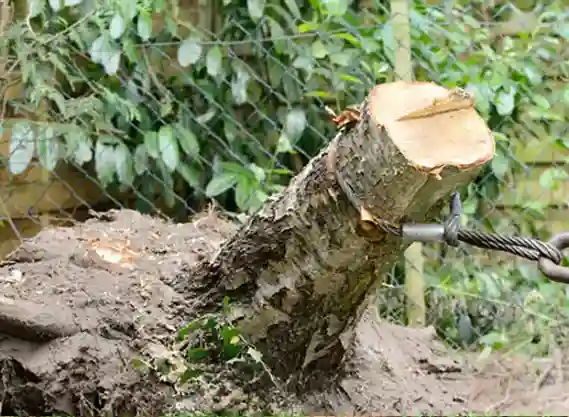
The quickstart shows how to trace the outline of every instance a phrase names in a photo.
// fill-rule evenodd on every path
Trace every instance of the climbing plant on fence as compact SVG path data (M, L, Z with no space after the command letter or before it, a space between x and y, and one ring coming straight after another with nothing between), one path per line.
M7 164L14 175L23 171L32 158L34 138L37 142L41 164L51 171L62 160L93 170L104 188L136 190L139 210L149 210L158 197L178 213L200 209L209 198L215 198L229 210L251 212L282 187L335 133L324 106L338 111L362 100L373 85L395 79L391 64L398 46L393 40L389 11L383 4L339 0L266 0L216 1L218 24L213 28L203 28L182 19L179 7L171 2L159 1L31 0L27 18L13 23L2 40L13 52L15 67L25 84L25 96L10 103L13 108L33 115L32 120L6 118L12 129L12 154ZM514 151L539 128L548 134L539 138L563 149L566 117L557 105L569 101L569 91L557 83L566 76L567 64L559 55L569 33L560 2L548 5L535 29L515 36L496 36L495 26L504 13L504 5L489 9L485 2L456 3L451 7L413 2L411 21L415 79L434 81L449 87L462 86L476 95L478 111L488 120L497 140L497 155L476 184L470 185L464 207L471 223L485 215L483 226L498 231L517 230L545 213L538 201L520 201L521 212L506 219L489 217L487 209L503 190L510 175L525 168ZM498 299L501 303L536 302L535 291L549 288L537 275L512 266L482 271L478 265L453 263L444 267L432 255L429 300L434 315L431 319L449 340L464 342L479 341L495 347L505 343L502 330L537 322L512 320L496 325L497 303L473 302L472 294L481 299ZM553 167L542 175L541 185L554 189L566 176L565 171ZM538 312L548 318L552 299L546 297ZM470 333L460 334L456 321L468 324ZM385 304L392 312L400 307Z
M466 86L477 98L477 108L492 128L497 141L497 153L477 183L470 185L469 200L465 208L470 217L470 223L500 232L537 234L543 238L547 237L547 230L535 230L535 222L546 217L547 201L517 199L515 203L518 209L501 214L493 205L509 187L513 176L529 170L520 156L528 146L538 145L543 149L556 149L561 153L567 149L566 135L566 110L569 89L559 81L565 79L568 67L559 57L567 44L568 16L560 2L536 16L536 24L513 36L500 34L500 21L507 19L508 5L489 10L487 4L480 2L455 8L450 12L430 7L414 15L413 33L418 78L434 80L448 86ZM469 264L443 262L430 265L432 272L431 312L438 317L439 329L445 328L445 335L457 342L478 342L494 348L526 346L537 352L546 352L554 339L559 338L567 312L564 289L542 279L534 266L507 263L495 268L481 267L471 260ZM545 192L557 188L568 175L562 166L551 166L542 172L538 182ZM482 215L486 220L480 223Z

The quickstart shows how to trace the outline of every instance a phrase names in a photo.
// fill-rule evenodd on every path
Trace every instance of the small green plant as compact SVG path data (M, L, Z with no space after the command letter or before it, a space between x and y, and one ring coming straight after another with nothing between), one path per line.
M179 329L175 346L171 350L157 349L146 350L153 358L150 362L138 358L133 365L139 369L153 370L170 382L181 385L200 376L208 365L219 365L223 363L233 366L238 366L240 370L256 374L265 371L275 384L277 383L270 370L262 360L262 355L245 337L233 323L230 317L231 310L228 297L225 297L222 311L218 313L208 313L193 319Z

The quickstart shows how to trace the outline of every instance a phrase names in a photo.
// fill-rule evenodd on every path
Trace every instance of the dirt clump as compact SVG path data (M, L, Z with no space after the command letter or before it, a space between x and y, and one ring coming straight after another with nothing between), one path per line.
M201 377L192 382L182 391L155 372L143 372L133 367L132 360L156 351L168 351L179 328L197 313L192 311L192 301L174 290L172 284L183 279L191 280L191 267L213 255L224 240L236 232L238 226L211 212L202 214L189 224L175 224L128 210L116 210L73 227L47 229L27 241L0 265L0 373L2 414L41 415L60 413L87 416L109 413L115 415L158 415L176 410L190 412L215 412L232 411L241 413L311 412L407 414L414 413L445 414L470 410L499 409L495 405L505 393L496 388L486 393L487 374L468 365L463 358L451 358L430 329L417 330L404 328L367 317L360 323L340 383L328 392L300 399L263 380L247 380L237 368L224 363L213 366ZM534 385L527 383L528 371L513 376L524 383L510 385L509 400L513 398L512 389L552 390L549 383ZM558 399L536 408L529 405L522 409L528 414L551 406L568 414L569 405ZM505 410L515 412L516 402L501 403ZM519 395L517 404L521 406L528 396ZM550 393L559 397L562 389Z
M169 385L149 376L142 377L129 363L149 343L168 344L171 337L189 315L189 302L163 282L183 274L194 264L214 252L222 241L235 231L235 226L212 215L203 215L191 224L172 224L131 211L113 211L106 214L107 221L92 219L75 227L46 229L11 254L0 269L0 282L3 298L0 302L0 358L2 372L3 412L34 414L61 412L83 415L96 414L103 408L113 412L136 413L143 410L144 414L155 415L165 408L172 390ZM92 253L93 242L101 242L112 250L121 251L128 244L130 252L136 254L135 268L109 268Z

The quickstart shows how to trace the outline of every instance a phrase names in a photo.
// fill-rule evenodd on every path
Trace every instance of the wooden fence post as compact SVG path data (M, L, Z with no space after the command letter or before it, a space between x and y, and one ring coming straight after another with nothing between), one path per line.
M425 325L426 321L426 308L424 298L425 286L424 281L423 270L424 260L422 251L423 245L417 242L411 245L405 252L405 285L407 305L406 310L407 321L409 327L421 327ZM409 12L409 0L391 0L391 6L392 30L395 47L395 58L394 67L397 78L402 80L409 81L413 80L413 70L411 50Z

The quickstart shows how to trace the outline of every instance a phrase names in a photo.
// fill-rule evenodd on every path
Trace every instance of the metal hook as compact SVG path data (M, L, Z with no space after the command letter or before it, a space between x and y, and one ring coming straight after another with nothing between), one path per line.
M569 284L569 268L561 265L557 265L552 261L545 257L540 257L538 263L539 270L548 278L553 281L563 283ZM561 252L569 247L569 232L564 232L553 237L548 243L557 249Z

